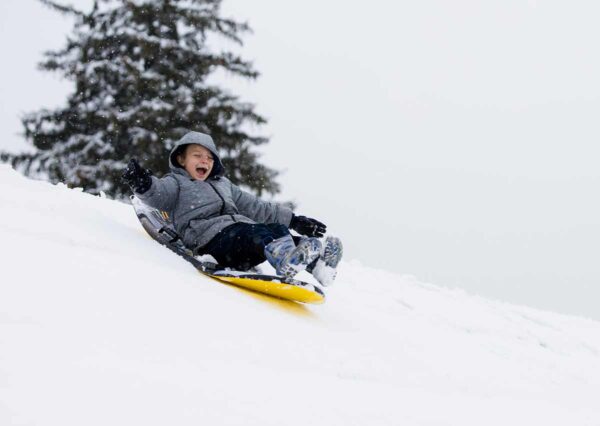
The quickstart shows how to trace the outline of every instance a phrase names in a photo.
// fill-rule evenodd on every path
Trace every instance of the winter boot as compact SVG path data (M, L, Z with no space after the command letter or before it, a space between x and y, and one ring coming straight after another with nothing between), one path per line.
M268 244L264 250L266 257L269 262L275 269L278 275L282 276L289 279L293 277L312 263L318 258L322 249L322 244L317 238L308 238L302 239L298 245L296 246L290 234L286 236L277 239Z
M343 255L343 246L340 239L332 236L328 236L321 250L320 256L306 268L323 286L328 286L332 284L337 274L337 267Z

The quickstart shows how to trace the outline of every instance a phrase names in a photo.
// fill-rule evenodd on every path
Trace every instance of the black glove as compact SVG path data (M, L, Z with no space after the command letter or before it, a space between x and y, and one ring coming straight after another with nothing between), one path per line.
M126 168L121 177L122 180L126 183L137 193L142 194L148 190L152 186L152 181L150 176L152 175L151 171L145 169L140 166L136 159L132 158L129 162Z
M326 225L314 219L308 217L302 216L298 216L294 215L292 218L289 228L290 228L296 231L300 234L305 235L309 237L322 237L326 231Z

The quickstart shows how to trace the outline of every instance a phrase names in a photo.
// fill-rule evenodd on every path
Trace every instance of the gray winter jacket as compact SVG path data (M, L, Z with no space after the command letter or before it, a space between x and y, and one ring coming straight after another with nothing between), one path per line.
M136 193L137 197L152 207L168 212L185 245L196 252L201 252L201 248L226 227L238 222L249 223L278 223L289 226L293 215L292 210L279 204L266 202L242 190L223 176L224 169L212 138L205 134L197 132L189 132L175 144L169 156L169 164L171 172L160 179L152 176L152 186L143 194ZM190 144L198 144L211 151L214 157L213 168L210 175L205 181L195 180L178 164L176 157L178 148Z

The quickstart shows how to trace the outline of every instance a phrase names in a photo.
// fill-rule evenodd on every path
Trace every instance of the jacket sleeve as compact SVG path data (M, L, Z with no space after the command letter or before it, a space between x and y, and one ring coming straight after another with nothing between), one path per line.
M234 184L231 184L233 199L240 213L245 216L259 223L279 223L289 227L293 214L292 210L280 204L267 202L249 193L242 190Z
M173 176L167 175L160 179L153 176L151 177L152 181L151 187L145 192L143 194L135 193L136 196L145 203L157 209L167 211L172 211L176 203L179 191L179 184Z

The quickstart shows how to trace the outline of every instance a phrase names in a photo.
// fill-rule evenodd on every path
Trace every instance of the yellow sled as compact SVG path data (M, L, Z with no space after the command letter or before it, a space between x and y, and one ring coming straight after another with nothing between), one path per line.
M205 274L215 279L226 283L279 298L297 302L312 304L322 304L325 300L324 294L315 286L295 280L290 283L282 281L281 277L256 274L246 274L242 276L230 275L225 272L222 274L218 272Z
M257 273L234 271L219 269L217 265L197 259L183 244L172 225L168 214L146 205L136 197L132 195L131 200L137 216L146 232L155 240L168 248L192 264L203 274L219 281L282 299L303 303L318 304L324 303L325 295L320 286L297 280Z

